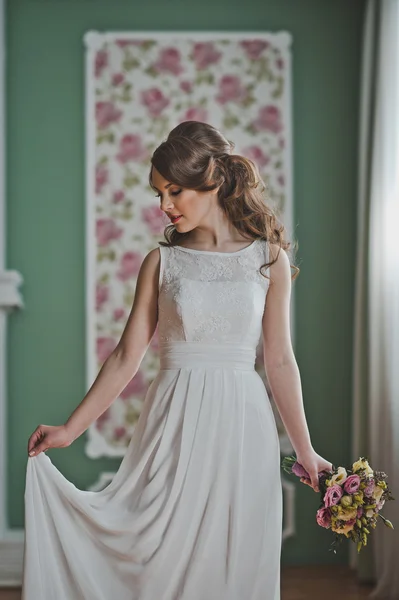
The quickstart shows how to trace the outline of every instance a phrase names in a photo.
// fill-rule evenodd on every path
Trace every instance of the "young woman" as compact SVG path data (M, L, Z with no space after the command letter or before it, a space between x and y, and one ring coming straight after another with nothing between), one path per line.
M161 208L172 220L159 247L150 251L142 263L131 313L118 346L105 362L89 392L63 426L40 425L29 439L25 503L26 527L23 586L23 600L278 600L280 596L280 568L282 512L279 441L274 417L264 384L254 367L256 345L263 335L264 363L271 390L298 458L312 478L304 482L317 489L319 472L333 467L312 448L304 412L299 374L291 343L289 319L291 273L284 230L263 198L264 187L253 162L233 153L233 146L219 131L206 123L186 122L176 127L156 150L151 160L150 183L159 198ZM130 443L113 481L101 492L80 491L57 470L44 450L68 446L96 420L120 394L139 367L158 323L160 368L148 391Z

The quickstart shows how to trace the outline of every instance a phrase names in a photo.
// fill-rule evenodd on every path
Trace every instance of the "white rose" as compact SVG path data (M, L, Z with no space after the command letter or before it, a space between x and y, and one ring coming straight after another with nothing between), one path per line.
M346 481L347 477L347 472L345 468L343 467L338 467L338 472L331 477L330 481L329 486L331 486L335 484L341 485Z
M354 463L353 464L352 468L353 472L355 472L359 470L364 469L367 477L371 476L374 474L367 460L363 459L365 460L359 460Z
M372 496L376 501L377 502L379 501L382 495L384 490L379 486L376 485L372 494Z

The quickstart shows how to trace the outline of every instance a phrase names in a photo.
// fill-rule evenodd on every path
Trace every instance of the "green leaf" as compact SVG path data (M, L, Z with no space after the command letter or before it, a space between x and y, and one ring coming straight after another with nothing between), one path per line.
M128 72L140 66L140 62L136 59L132 57L127 57L123 60L122 65L122 67L124 71Z

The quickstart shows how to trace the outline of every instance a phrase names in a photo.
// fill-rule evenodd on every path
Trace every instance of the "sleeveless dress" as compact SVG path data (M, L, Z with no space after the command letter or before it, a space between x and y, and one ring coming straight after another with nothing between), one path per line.
M268 244L260 237L248 246L236 252L223 253L178 247L160 247L159 314L160 369L149 387L127 451L111 483L99 492L79 490L61 474L45 453L28 459L25 494L25 537L22 600L280 600L280 563L282 528L282 493L280 473L280 448L276 423L264 383L254 367L256 349L262 330L262 322L269 282L258 270L268 260Z

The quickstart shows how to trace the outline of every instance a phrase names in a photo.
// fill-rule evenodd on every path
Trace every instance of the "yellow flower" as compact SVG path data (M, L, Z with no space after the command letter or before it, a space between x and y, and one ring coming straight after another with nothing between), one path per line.
M328 485L332 485L336 484L341 485L346 481L347 477L347 472L345 468L343 467L338 467L338 472L331 477L330 482L332 482Z
M348 539L349 535L349 532L353 530L354 526L354 524L353 523L349 524L345 524L345 525L341 527L337 527L337 526L334 522L332 525L332 530L337 533L340 534L344 534Z
M352 505L353 501L352 497L348 495L343 495L340 501L340 502L344 507L348 507Z
M353 519L357 517L357 509L355 508L351 508L342 511L339 516L339 519L347 521Z
M381 487L377 486L375 486L372 496L377 502L379 501L384 491Z
M355 473L356 472L362 469L365 469L366 476L371 476L374 474L367 460L363 459L365 460L359 460L353 463L352 469Z

